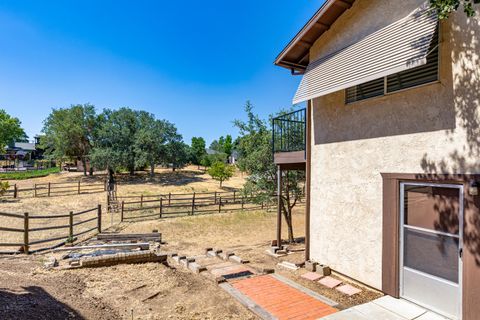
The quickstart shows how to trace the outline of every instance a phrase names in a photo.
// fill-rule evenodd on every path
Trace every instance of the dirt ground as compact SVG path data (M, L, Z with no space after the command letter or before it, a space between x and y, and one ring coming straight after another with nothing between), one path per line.
M74 270L45 270L43 264L50 254L46 253L29 256L0 257L0 319L256 319L256 317L210 280L185 270L154 263ZM295 252L284 257L275 258L265 253L275 235L276 212L254 211L210 214L117 224L114 216L114 226L110 229L126 233L160 231L165 244L160 248L164 252L174 252L186 255L200 255L207 246L233 251L242 258L250 260L250 265L256 268L275 268L275 272L284 275L321 294L338 302L342 308L365 302L381 295L354 282L350 284L362 288L363 292L351 298L313 282L307 281L300 277L306 270L289 271L276 266L281 261L300 262L304 261L304 244L300 242L288 246ZM154 194L170 192L181 192L226 191L243 186L244 178L239 174L226 184L224 189L218 188L218 183L194 167L174 173L161 168L153 181L145 174L130 179L125 176L120 177L119 194ZM62 213L89 208L107 197L104 193L94 195L81 195L50 198L22 198L17 202L0 202L0 211L20 213L24 211ZM293 217L295 237L303 238L305 229L304 204L300 202L295 209ZM40 179L50 181L77 179L82 176L73 172ZM104 216L107 228L111 217ZM283 238L286 238L286 228L283 228ZM31 180L18 183L32 184Z
M29 259L0 258L0 319L155 319L257 319L252 314L212 282L184 270L175 270L161 264L150 263L135 265L122 265L102 268L55 271L44 270L40 266L41 256Z

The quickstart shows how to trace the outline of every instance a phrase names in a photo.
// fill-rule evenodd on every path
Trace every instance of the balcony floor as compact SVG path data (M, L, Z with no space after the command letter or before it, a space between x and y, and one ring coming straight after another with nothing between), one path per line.
M306 164L305 155L305 151L294 151L292 152L278 152L274 154L274 164L279 165L282 169L299 170L305 170Z

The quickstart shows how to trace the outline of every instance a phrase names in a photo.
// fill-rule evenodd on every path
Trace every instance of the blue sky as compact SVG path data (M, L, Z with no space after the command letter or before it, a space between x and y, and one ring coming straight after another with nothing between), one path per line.
M274 58L324 1L301 0L187 1L8 1L0 0L0 108L19 118L30 137L40 132L43 121L52 108L66 107L72 104L91 102L99 110L126 106L151 112L158 118L166 119L176 124L188 144L192 136L203 136L209 142L218 137L229 133L237 135L231 120L244 118L243 106L246 100L251 100L259 114L265 117L283 107L289 107L300 78L291 76L288 70L273 65Z

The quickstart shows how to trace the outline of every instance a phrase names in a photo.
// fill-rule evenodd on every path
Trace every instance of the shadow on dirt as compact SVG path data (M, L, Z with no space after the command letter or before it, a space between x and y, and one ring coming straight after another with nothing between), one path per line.
M42 288L37 286L29 286L27 287L22 287L23 290L17 292L4 289L0 289L0 319L16 319L27 319L31 320L38 319L85 319L79 313L67 305L57 300Z

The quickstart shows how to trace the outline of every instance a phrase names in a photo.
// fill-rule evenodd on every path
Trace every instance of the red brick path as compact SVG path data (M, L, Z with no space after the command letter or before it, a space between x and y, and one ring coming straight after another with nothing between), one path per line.
M248 297L264 309L280 320L287 319L303 320L310 319L316 319L337 312L338 310L280 281L269 275L265 275L230 282L232 286Z

